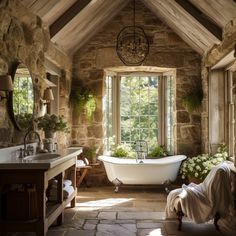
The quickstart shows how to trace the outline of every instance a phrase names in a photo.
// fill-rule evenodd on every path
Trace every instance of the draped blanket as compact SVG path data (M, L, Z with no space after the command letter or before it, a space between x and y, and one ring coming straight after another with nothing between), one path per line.
M228 213L230 204L232 204L231 186L230 177L230 169L226 161L220 164L212 168L212 169L204 181L200 184L196 184L192 183L188 185L182 185L182 188L176 189L170 192L167 197L166 214L166 218L176 218L176 212L181 210L186 217L190 218L193 222L198 223L203 223L213 219L217 211L222 218Z

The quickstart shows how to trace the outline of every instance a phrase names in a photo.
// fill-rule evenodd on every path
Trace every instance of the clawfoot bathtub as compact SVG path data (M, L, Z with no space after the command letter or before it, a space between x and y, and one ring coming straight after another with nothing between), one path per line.
M158 159L144 159L142 163L137 163L135 159L126 159L107 156L99 156L98 159L104 163L105 168L109 181L113 183L116 187L114 192L118 192L120 184L139 185L166 185L175 180L178 174L181 163L187 157L184 155L176 155L174 156L170 156Z

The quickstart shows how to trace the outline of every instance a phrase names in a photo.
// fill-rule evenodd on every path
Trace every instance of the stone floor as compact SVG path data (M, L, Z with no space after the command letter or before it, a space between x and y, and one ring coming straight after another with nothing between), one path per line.
M112 187L104 187L100 188L80 188L78 194L76 207L72 209L70 208L66 209L65 214L65 221L63 225L59 227L55 226L50 227L47 236L131 236L141 236L148 235L153 236L168 235L185 236L224 235L216 231L212 223L198 225L185 220L184 219L183 228L181 232L177 230L178 224L176 220L170 221L164 220L164 211L166 203L166 194L163 189L153 188L147 188L127 187L121 188L118 193L114 193Z

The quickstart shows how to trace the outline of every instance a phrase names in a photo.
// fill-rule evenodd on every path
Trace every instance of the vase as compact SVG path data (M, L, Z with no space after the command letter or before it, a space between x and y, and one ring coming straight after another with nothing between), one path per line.
M44 132L46 140L48 138L55 138L55 135L56 133L50 130L45 130Z
M191 183L199 184L202 183L202 180L199 179L195 177L188 177L188 182Z

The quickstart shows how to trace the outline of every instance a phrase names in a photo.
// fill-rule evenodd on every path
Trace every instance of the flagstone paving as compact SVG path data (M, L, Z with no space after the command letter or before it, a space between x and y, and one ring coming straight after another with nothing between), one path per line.
M213 236L224 235L216 231L213 224L203 224L199 225L192 223L188 220L184 220L182 232L177 230L178 226L177 220L164 220L164 214L167 194L165 192L163 188L155 188L127 187L121 188L118 193L114 193L112 187L102 187L100 188L80 188L78 192L77 203L74 209L69 208L65 210L65 220L63 226L51 226L46 236L131 236L200 236L207 236L211 235Z
M167 194L165 192L163 188L139 187L122 187L118 193L115 194L112 187L102 187L98 188L80 188L78 192L76 207L74 208L68 208L65 210L64 221L63 225L59 226L51 226L46 236L163 236L214 236L225 235L215 230L213 223L196 225L185 218L183 223L182 231L177 231L178 225L177 220L164 220L164 214ZM0 236L35 236L35 233L9 233L1 234L0 232Z

